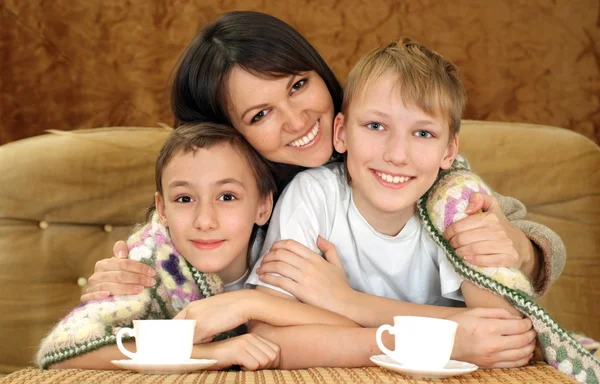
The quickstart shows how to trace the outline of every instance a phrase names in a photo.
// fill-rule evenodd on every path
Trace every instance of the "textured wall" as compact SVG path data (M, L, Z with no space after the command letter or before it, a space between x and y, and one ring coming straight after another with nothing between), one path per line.
M343 81L356 59L376 46L405 34L427 44L459 65L468 91L469 102L465 118L540 123L570 128L600 142L600 2L596 0L392 0L348 1L314 0L305 1L215 0L104 0L1 0L0 5L0 144L40 133L47 128L66 129L120 125L153 126L158 122L171 122L168 104L168 79L177 57L199 28L222 12L235 9L250 9L268 12L292 24L314 44Z

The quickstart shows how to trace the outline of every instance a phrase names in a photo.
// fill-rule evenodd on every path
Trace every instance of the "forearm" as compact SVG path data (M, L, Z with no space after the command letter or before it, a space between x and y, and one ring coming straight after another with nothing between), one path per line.
M543 295L562 273L566 260L566 249L561 238L549 228L541 224L530 221L524 219L527 212L525 206L520 202L513 198L494 193L494 196L498 201L503 212L518 235L516 248L523 261L521 269L530 279L538 296Z
M111 363L112 360L129 359L118 349L117 345L108 345L97 349L68 359L61 362L50 365L47 369L86 369L109 370L115 370L120 368ZM135 341L127 341L122 343L128 350L135 351Z
M374 364L368 359L373 355L382 354L377 346L375 337L376 329L372 328L355 328L325 325L310 325L286 327L281 328L258 322L250 322L249 327L250 331L255 333L280 346L280 363L278 369L303 369L313 367L354 367L371 366ZM393 349L393 337L386 333L382 338L387 347Z
M481 288L468 281L464 281L461 286L461 290L468 308L502 308L507 310L513 315L522 317L521 313L516 309L505 299L499 296Z
M255 320L276 326L287 326L317 324L342 326L347 327L357 327L357 324L343 316L323 309L299 302L291 298L286 298L267 293L260 290L248 290L246 296L251 299L246 301L249 308L248 313L248 320Z
M446 318L466 310L464 308L446 307L422 304L418 304L377 296L355 291L351 299L346 301L342 314L364 327L378 327L383 324L392 323L394 316L418 316L438 318Z

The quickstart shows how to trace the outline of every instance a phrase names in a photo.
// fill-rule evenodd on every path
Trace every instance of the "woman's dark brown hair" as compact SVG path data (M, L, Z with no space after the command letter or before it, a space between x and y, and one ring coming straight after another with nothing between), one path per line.
M233 68L238 67L257 76L268 78L280 78L314 70L324 81L332 97L336 114L340 110L342 99L342 89L332 71L310 43L292 27L281 20L263 13L248 11L235 11L224 14L203 29L189 45L181 57L175 74L172 88L171 105L177 126L181 124L193 122L211 122L231 125L227 110L226 79Z

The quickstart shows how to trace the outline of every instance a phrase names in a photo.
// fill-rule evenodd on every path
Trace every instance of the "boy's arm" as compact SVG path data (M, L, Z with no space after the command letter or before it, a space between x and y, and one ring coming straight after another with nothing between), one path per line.
M516 309L505 299L484 289L480 288L471 282L464 280L461 286L461 290L465 300L465 302L469 308L503 308L513 315L516 316L522 317L522 314Z
M250 331L263 337L278 345L280 349L279 369L304 369L312 367L354 367L371 366L370 357L382 353L377 346L375 340L376 328L352 328L323 325L310 325L286 327L275 327L261 322L251 321L249 325ZM518 367L527 364L535 347L535 333L531 329L531 322L527 319L514 319L506 310L496 309L476 309L462 312L450 318L460 324L451 358L457 360L471 362L483 368L505 368ZM390 349L394 348L393 336L385 332L382 337L383 343Z
M109 370L122 369L111 363L111 360L129 359L118 349L117 345L107 345L95 350L79 355L73 357L63 361L50 365L47 369L86 369ZM123 344L128 350L135 351L135 341L124 341Z
M179 319L196 319L196 327L194 335L194 341L199 342L220 333L234 328L251 320L255 320L281 327L297 325L320 324L350 327L357 327L357 324L341 315L316 307L288 299L289 296L278 293L284 297L268 294L260 290L250 290L243 290L225 293L200 300L191 303L174 318ZM201 321L208 318L212 321Z
M279 347L273 343L257 335L247 334L211 343L194 345L191 358L196 359L213 359L217 360L216 364L207 368L211 370L218 370L227 368L233 365L239 365L250 370L271 368L279 364ZM111 363L112 360L130 359L122 354L116 345L109 345L71 358L49 366L49 369L82 369L113 370L122 369ZM124 346L131 351L135 351L135 341L125 341Z

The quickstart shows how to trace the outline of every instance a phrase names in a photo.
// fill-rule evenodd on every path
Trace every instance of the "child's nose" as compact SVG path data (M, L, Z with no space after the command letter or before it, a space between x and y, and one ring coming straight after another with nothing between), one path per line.
M408 150L407 146L407 142L401 134L397 133L392 133L387 140L385 149L383 153L383 159L387 162L396 165L398 165L406 163Z
M199 209L196 215L194 224L196 228L204 231L208 230L215 229L217 225L216 213L214 207L210 204L203 204Z

